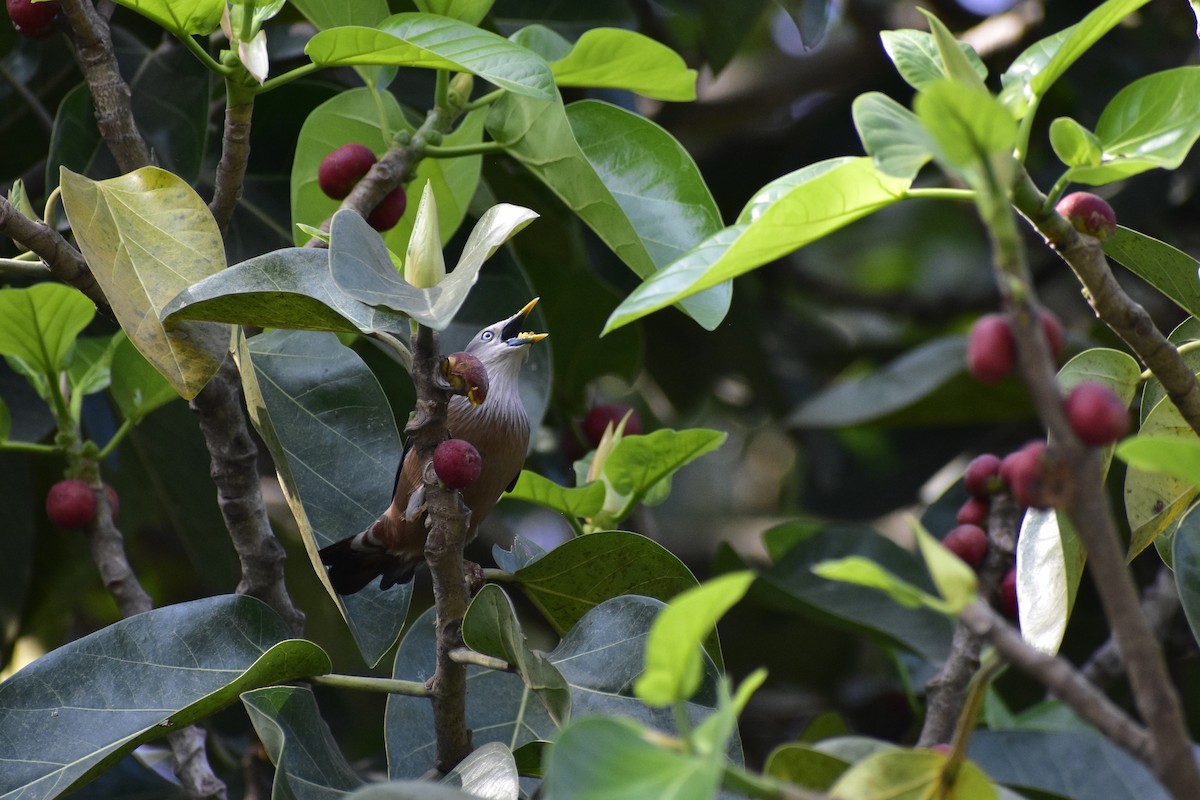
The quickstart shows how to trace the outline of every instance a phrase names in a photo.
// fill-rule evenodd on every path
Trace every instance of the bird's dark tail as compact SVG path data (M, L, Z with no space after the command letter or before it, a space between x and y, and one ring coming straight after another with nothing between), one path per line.
M319 552L322 563L328 567L328 577L335 592L340 595L354 594L362 590L377 577L381 578L379 587L383 590L412 580L416 567L424 560L390 553L361 544L360 534L339 541L322 548Z

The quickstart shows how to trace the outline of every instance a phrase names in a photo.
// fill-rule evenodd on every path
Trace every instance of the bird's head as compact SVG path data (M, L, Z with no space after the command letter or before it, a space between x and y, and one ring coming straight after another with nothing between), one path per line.
M505 378L515 379L528 356L528 346L545 338L548 334L522 331L522 327L539 298L534 298L513 316L495 323L481 330L466 346L465 351L479 359L484 365L493 384Z

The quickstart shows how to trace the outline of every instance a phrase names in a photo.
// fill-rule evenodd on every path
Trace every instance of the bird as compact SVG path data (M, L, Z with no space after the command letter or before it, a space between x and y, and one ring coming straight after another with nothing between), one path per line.
M481 392L474 386L450 398L447 411L448 435L470 442L480 453L482 466L479 478L461 490L464 503L470 511L466 541L470 542L504 491L512 490L523 466L530 438L530 422L519 392L519 377L531 345L549 336L545 333L522 332L522 327L538 301L536 297L514 315L481 329L462 351L478 359L486 369L488 379ZM340 595L356 594L379 577L382 591L411 580L417 566L424 562L424 548L428 532L424 502L422 466L414 448L408 447L400 460L391 503L382 516L363 531L322 548L319 553L334 591Z

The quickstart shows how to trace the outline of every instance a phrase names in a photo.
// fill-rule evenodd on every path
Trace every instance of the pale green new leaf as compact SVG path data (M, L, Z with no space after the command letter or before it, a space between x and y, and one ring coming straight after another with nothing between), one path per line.
M973 601L977 597L978 582L974 572L964 561L946 548L921 525L919 521L913 519L913 526L917 544L931 576L945 604L945 609L951 613L958 613Z
M585 31L566 56L549 63L558 86L597 87L629 90L646 97L668 101L691 101L695 99L696 71L688 68L682 57L666 46L636 31L614 28L595 28Z
M202 322L160 323L159 313L173 298L192 284L225 268L225 244L206 203L181 178L155 167L146 167L116 178L97 182L63 168L61 179L63 204L80 247L123 329L137 348L185 398L193 398L216 371L229 348L231 332L227 326Z
M1145 471L1170 475L1200 489L1200 440L1167 435L1140 435L1125 440L1117 446L1116 456L1132 466Z
M79 291L63 284L47 282L20 289L0 289L0 355L16 357L38 373L52 378L66 367L69 355L78 335L93 319L96 305Z
M534 472L523 470L513 490L504 498L526 501L552 509L572 518L589 518L598 513L604 504L605 488L602 482L594 481L586 485L577 487L564 487Z
M876 167L883 174L911 181L925 164L932 159L934 145L929 134L915 114L887 96L877 92L869 92L857 97L852 106L852 113L856 129L867 153L871 156Z
M374 28L346 26L320 31L306 44L305 53L317 64L328 67L362 64L378 64L469 72L513 93L546 100L556 97L553 75L545 61L532 52L497 35L460 21L432 14L413 12L393 15Z
M884 49L895 65L902 78L914 88L919 90L931 83L951 76L947 72L933 36L928 32L908 29L885 31L880 34ZM981 80L987 76L987 68L972 47L959 41L957 46L972 65L972 69Z
M948 80L942 80L926 86L914 99L914 108L922 123L936 142L938 149L935 153L945 165L951 168L978 168L994 155L1011 153L1017 141L1017 125L1011 114L988 91Z
M1099 165L1102 157L1102 146L1096 135L1074 120L1068 117L1055 118L1051 124L1049 133L1051 145L1055 153L1063 163L1069 167L1081 167Z
M216 29L220 22L225 6L225 0L117 0L118 4L126 7L151 20L161 27L180 37L207 35Z
M896 602L908 608L918 608L923 605L933 608L941 608L941 601L910 583L898 577L870 559L862 556L848 556L838 559L832 559L813 565L811 571L818 576L829 580L842 582L875 589L883 592Z
M749 202L735 224L713 234L671 264L651 276L616 308L605 326L607 332L772 261L900 199L911 181L877 173L870 158L843 157L814 164L769 183Z
M654 621L646 643L646 670L633 685L635 694L649 705L659 707L671 705L689 699L699 687L703 676L702 643L719 620L748 590L755 577L751 571L724 574L675 597Z
M983 80L987 72L981 75L978 70L979 56L974 59L969 58L964 51L973 49L956 40L947 27L932 13L924 9L919 9L929 22L931 34L946 76L949 80L978 91L987 91Z

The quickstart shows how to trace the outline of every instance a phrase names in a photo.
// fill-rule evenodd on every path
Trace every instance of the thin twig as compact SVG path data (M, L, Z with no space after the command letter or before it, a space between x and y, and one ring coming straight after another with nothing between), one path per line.
M43 261L53 277L78 289L101 308L108 309L107 299L81 253L55 230L41 221L31 219L23 214L5 198L0 195L0 231L38 255Z

